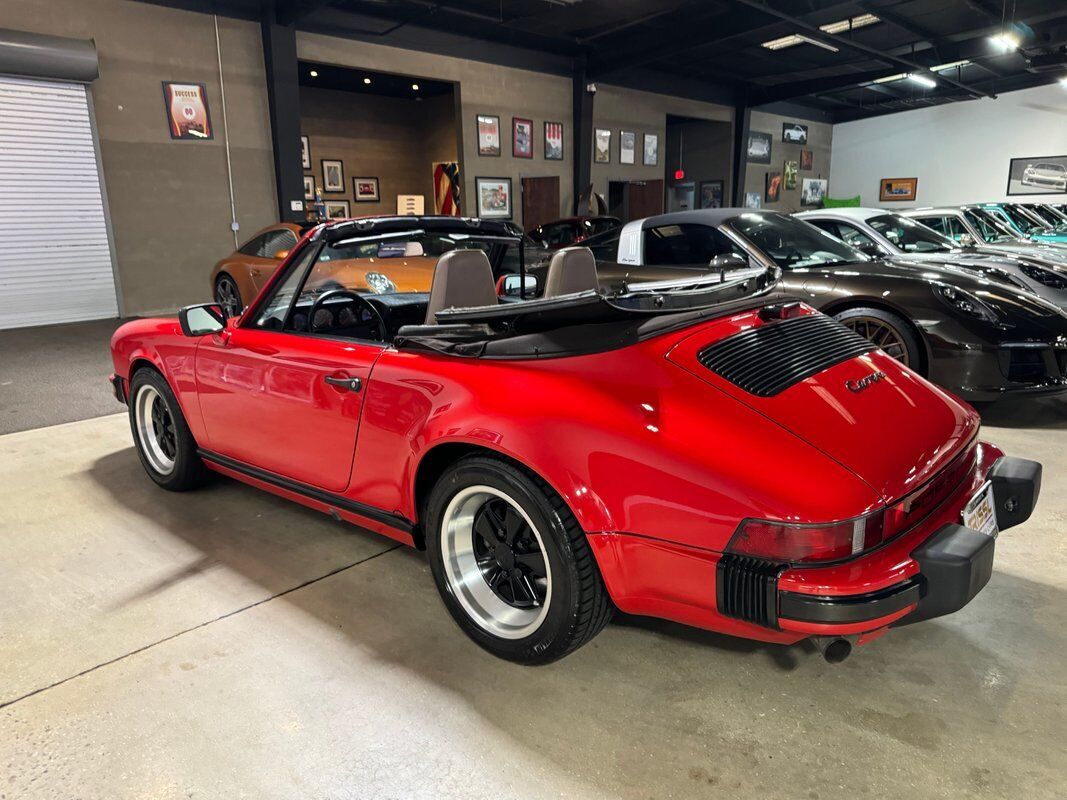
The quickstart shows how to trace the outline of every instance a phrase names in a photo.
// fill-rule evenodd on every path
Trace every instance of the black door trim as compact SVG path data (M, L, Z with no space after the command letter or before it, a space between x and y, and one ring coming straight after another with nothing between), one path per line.
M362 516L409 534L414 533L415 523L405 517L293 480L228 457L201 448L196 452L204 459L269 484L304 496L333 507Z

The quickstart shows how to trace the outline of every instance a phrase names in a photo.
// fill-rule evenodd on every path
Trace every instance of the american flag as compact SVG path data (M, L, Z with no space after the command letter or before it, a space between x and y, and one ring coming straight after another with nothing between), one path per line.
M435 188L434 205L434 214L460 216L459 168L457 162L434 162L434 184Z

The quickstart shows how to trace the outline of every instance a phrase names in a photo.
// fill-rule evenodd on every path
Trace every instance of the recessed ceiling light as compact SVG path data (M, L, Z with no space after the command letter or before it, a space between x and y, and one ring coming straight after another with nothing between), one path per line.
M370 85L372 81L371 82L371 78L367 77L366 76L363 80L364 85Z
M917 73L907 75L908 80L927 88L934 88L937 84L936 80L929 76Z
M309 73L311 77L318 77L319 74L317 70L312 69Z
M990 37L990 42L996 47L1003 52L1008 52L1016 50L1019 45L1019 40L1014 34L1008 33L1002 33Z
M419 89L419 84L415 83L412 83L411 86L412 90L418 91Z

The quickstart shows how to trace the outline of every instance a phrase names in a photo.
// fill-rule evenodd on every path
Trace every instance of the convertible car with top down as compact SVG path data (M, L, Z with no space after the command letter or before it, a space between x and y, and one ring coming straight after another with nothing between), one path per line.
M127 404L135 449L148 476L165 490L189 490L218 472L425 550L437 588L452 618L477 644L497 656L532 665L560 658L594 637L617 609L772 643L791 644L811 637L831 661L896 626L949 614L973 600L991 577L998 533L1028 519L1039 494L1040 464L1007 456L980 438L978 414L857 334L798 300L776 299L777 264L722 272L717 283L601 291L592 254L582 247L555 253L539 298L528 299L520 236L502 222L410 216L329 223L309 230L241 316L227 318L217 303L187 307L175 318L140 319L119 327L112 340L114 395ZM439 254L429 292L378 293L328 283L332 265L374 241L411 242Z

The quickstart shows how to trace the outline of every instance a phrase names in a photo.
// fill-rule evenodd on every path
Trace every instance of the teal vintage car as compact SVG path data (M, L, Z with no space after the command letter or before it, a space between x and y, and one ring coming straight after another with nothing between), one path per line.
M979 207L1005 223L1013 230L1023 237L1038 242L1059 245L1067 245L1067 227L1054 227L1039 215L1017 203L984 203Z

